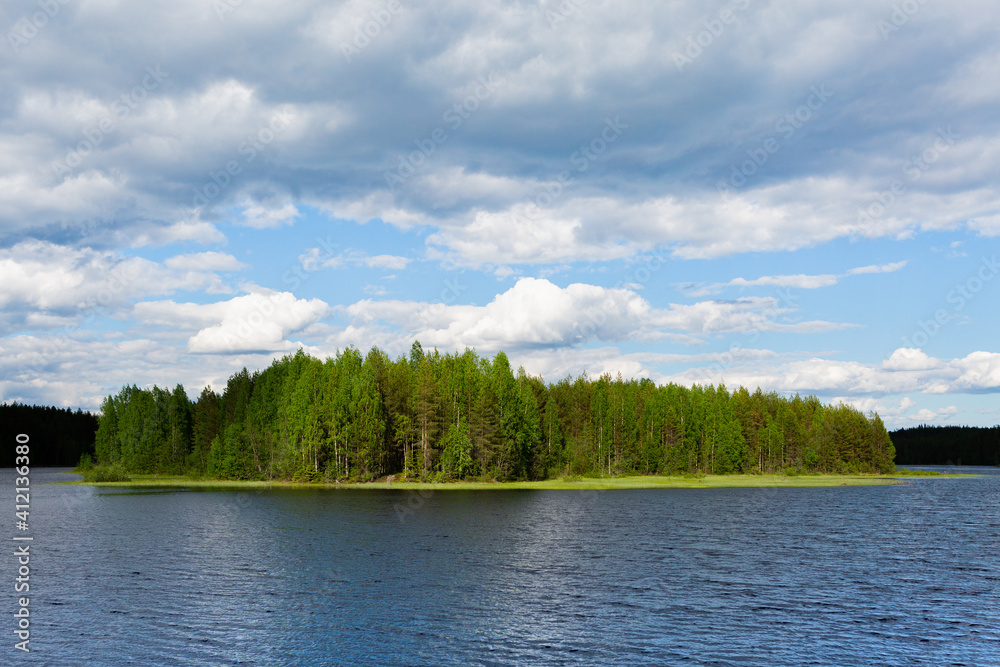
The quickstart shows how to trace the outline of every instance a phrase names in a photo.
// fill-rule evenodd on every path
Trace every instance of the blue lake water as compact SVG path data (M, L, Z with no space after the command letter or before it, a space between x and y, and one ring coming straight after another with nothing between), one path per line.
M31 471L31 654L14 650L16 558L9 554L0 564L4 585L0 664L74 665L276 665L325 664L390 665L1000 665L1000 469L960 469L992 475L974 479L917 479L900 486L797 489L437 492L371 491L126 491L43 484L68 477L48 468ZM14 546L13 470L0 471L10 508L8 544Z

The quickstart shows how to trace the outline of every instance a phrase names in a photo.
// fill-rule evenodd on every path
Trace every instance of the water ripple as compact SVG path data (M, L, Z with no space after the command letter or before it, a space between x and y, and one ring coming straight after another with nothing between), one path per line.
M344 492L296 491L253 492L111 493L78 487L36 486L32 570L32 652L25 662L49 665L231 665L355 664L400 665L1000 665L1000 476L986 479L918 480L905 486L810 489L641 490L606 492L437 492L404 516L396 510L409 499L402 491Z

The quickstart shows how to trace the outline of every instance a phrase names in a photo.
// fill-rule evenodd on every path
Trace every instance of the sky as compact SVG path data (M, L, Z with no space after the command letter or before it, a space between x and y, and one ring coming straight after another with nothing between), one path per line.
M95 409L124 385L220 389L242 367L255 371L300 348L322 359L350 346L405 356L414 341L443 352L506 353L514 366L552 382L586 373L795 393L877 412L891 429L926 423L988 425L1000 423L1000 191L1000 13L986 0L745 0L653 3L628 1L206 0L130 3L107 0L7 0L0 10L0 401Z

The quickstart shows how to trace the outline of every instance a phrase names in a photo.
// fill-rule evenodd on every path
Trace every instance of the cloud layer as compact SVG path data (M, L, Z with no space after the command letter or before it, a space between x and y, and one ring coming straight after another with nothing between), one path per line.
M6 51L0 71L0 353L0 399L95 407L122 382L218 382L243 365L258 367L301 346L318 355L377 344L396 356L416 340L446 350L506 350L545 378L608 372L679 382L720 382L818 394L884 411L900 422L967 418L997 390L994 246L1000 231L999 15L986 0L892 4L733 0L716 4L577 1L396 3L383 0L129 3L117 0L60 2L42 26L30 24L41 6L33 0L13 0L0 9Z
M0 150L12 158L0 172L0 221L12 240L53 234L155 241L157 233L204 240L230 207L239 207L241 223L258 229L289 225L300 215L295 201L320 206L339 218L434 226L429 249L463 265L543 263L626 256L663 244L680 257L715 257L750 251L792 250L843 237L898 237L925 230L962 227L992 237L1000 204L990 179L997 170L998 119L988 111L999 96L982 82L998 78L1000 63L993 42L998 20L986 4L967 0L947 6L925 4L897 30L885 31L893 9L859 1L844 4L732 2L725 25L695 6L625 3L401 4L392 13L380 2L227 5L218 12L203 3L182 2L138 8L115 2L81 8L67 6L13 54L19 68L5 70ZM36 6L22 2L8 13L11 22ZM116 45L114 57L103 57L97 43ZM942 40L962 47L941 50Z

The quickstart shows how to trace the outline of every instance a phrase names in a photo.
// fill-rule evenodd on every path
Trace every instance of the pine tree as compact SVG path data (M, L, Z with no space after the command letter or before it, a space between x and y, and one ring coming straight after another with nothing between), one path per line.
M168 407L168 412L170 439L168 471L175 474L182 471L191 449L193 437L193 412L192 405L182 385L178 384L170 395Z
M210 386L206 386L202 391L194 407L194 446L188 460L188 466L196 473L202 473L206 471L208 463L208 455L213 441L220 432L222 425L221 398L212 390Z

